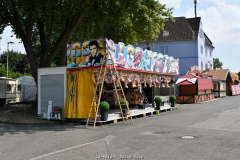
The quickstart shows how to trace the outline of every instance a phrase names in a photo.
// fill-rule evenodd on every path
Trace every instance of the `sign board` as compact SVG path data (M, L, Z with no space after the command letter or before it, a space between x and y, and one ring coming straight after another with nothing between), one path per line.
M116 45L112 40L104 39L95 39L93 40L89 40L82 42L84 43L76 42L68 45L67 54L67 67L70 68L77 67L96 66L100 66L103 57L106 52L110 54L113 60L114 65L118 67L127 68L125 69L141 70L155 72L160 73L164 73L179 74L179 58L173 58L172 56L164 55L161 53L154 52L150 50L143 50L142 48L129 45L125 46L125 44L119 41Z

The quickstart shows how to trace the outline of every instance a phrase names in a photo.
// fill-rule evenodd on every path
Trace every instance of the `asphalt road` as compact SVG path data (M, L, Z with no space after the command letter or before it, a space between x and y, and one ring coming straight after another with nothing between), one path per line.
M85 129L85 125L20 125L0 124L0 160L59 160L77 160L81 159L85 160L104 159L135 159L158 160L236 160L240 159L240 96L232 96L210 102L198 104L188 104L180 105L178 109L166 112L150 117L143 117L135 119L133 126L129 120L125 125L121 122L108 124L101 126L97 126L95 130L90 129Z

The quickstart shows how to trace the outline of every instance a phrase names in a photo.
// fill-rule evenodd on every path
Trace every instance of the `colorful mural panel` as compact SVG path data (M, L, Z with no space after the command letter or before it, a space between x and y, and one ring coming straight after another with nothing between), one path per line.
M238 74L231 72L231 76L233 80L233 81L238 80L239 80Z
M238 85L231 85L232 95L239 95L240 93L240 86Z
M118 67L140 70L155 72L162 73L166 73L179 74L179 59L173 58L172 56L164 55L161 53L153 52L150 50L143 50L142 48L129 45L125 46L125 44L121 42L115 44L112 40L104 39L98 39L96 40L92 40L84 41L83 43L77 42L71 43L73 44L68 45L67 58L67 67L71 68L72 67L96 66L99 66L106 51L110 53L109 56L111 55L114 65Z
M89 40L82 42L84 43L76 42L66 46L68 47L67 51L67 67L70 68L74 67L93 66L98 66L102 63L101 62L106 50L106 44L105 39L92 39L94 40Z

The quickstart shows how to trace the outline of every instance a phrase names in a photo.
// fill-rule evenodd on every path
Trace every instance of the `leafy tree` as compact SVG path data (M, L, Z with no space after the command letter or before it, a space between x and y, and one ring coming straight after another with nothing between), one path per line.
M218 68L222 69L223 64L224 63L220 62L219 58L213 58L213 63L214 69Z
M26 57L24 57L19 60L17 62L15 66L15 67L14 71L17 72L18 72L24 75L27 73L28 74L30 74L29 70L30 68L28 60Z
M18 78L24 75L20 74L22 73L9 71L9 77L13 78L14 79Z
M240 72L238 72L237 74L238 76L239 81L240 79Z
M0 63L0 77L6 77L6 70L5 65L4 65Z
M14 79L18 78L24 75L18 72L13 72L10 68L9 70L9 74L8 72L9 76L10 77ZM4 65L0 63L0 77L6 77L6 71L7 73L6 69L5 65ZM24 74L27 75L31 75L29 74Z
M9 72L18 72L23 75L27 74L30 75L31 73L29 63L26 54L22 54L21 52L16 52L12 50L8 52L8 51L3 52L0 56L0 64L4 65L5 68L8 68L6 67L7 63L7 54L9 54L8 62ZM10 75L8 76L12 78L14 78L10 76ZM3 75L6 76L6 75L7 74Z
M26 57L26 54L22 54L21 52L17 52L12 50L8 51L1 52L3 53L1 54L0 55L0 63L5 65L6 67L7 59L7 54L9 55L8 58L8 67L14 69L12 68L16 68L15 67L16 62L23 58L24 57Z
M158 36L160 30L164 28L164 23L168 18L172 19L172 9L169 9L155 0L88 0L83 1L69 0L47 0L43 1L35 0L2 0L0 4L0 34L6 26L10 25L17 37L21 39L25 48L28 60L31 67L31 71L37 85L37 71L38 67L49 67L56 57L58 57L57 65L65 65L66 57L66 44L72 41L81 41L87 39L102 37L107 37L112 39L117 42L121 41L127 44L145 41L155 40Z

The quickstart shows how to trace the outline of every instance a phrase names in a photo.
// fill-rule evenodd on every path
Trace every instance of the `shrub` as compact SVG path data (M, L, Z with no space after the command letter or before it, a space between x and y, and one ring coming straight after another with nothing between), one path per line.
M156 96L154 100L156 104L158 104L162 102L162 101L161 97L158 96L157 98Z
M170 101L176 101L176 96L175 95L171 95L169 98Z
M101 111L108 111L110 108L110 106L108 102L104 101L102 101L99 106Z
M126 103L127 104L129 104L128 101L122 100L120 102L122 109L126 109L127 107Z

